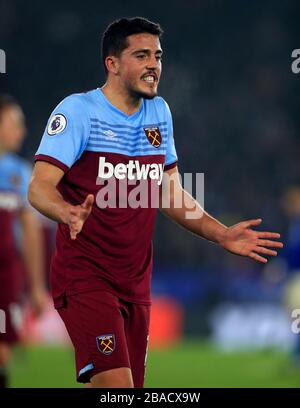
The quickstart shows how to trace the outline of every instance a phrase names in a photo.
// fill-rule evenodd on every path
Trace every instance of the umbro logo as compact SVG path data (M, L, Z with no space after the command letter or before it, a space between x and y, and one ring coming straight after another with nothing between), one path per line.
M106 137L111 138L115 138L117 136L116 133L115 133L111 130L106 130L102 133L104 133Z

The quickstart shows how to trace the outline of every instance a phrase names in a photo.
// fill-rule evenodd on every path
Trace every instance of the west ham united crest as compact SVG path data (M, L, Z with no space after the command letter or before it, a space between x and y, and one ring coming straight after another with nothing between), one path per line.
M116 341L115 343L115 338L114 334L104 334L106 335L97 336L96 339L97 346L100 352L101 352L105 355L108 355L112 353L115 349Z
M157 148L161 145L162 141L161 133L160 132L159 127L153 127L149 128L144 128L145 133L147 138L149 142L153 147Z

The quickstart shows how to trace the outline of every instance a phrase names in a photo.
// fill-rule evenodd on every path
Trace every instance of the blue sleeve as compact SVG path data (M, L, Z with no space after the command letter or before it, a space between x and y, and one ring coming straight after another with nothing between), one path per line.
M49 119L36 155L34 160L41 160L48 161L56 165L66 171L79 159L85 149L89 134L89 119L85 101L83 99L83 95L79 94L74 94L63 100L53 111Z
M165 170L167 170L171 168L176 166L178 159L175 146L173 132L173 124L171 112L169 107L167 103L165 102L167 121L168 134L167 147L165 161Z

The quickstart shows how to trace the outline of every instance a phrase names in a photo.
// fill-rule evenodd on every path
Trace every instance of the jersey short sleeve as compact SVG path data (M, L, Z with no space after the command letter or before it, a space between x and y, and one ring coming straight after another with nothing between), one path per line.
M89 120L85 101L82 94L74 94L63 100L53 111L49 119L37 152L35 156L35 160L47 161L59 167L66 172L80 157L85 149L89 134Z
M167 170L171 168L176 166L178 159L175 146L173 132L173 124L171 112L169 106L164 100L165 104L167 119L167 124L168 134L167 147L165 161L165 165L164 169Z

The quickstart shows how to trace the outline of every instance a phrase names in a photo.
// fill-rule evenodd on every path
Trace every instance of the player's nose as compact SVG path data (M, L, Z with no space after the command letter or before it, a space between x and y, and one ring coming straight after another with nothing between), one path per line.
M157 69L158 71L160 65L160 61L157 59L155 55L154 55L150 58L149 59L147 65L147 69L152 70L156 72L157 72Z

